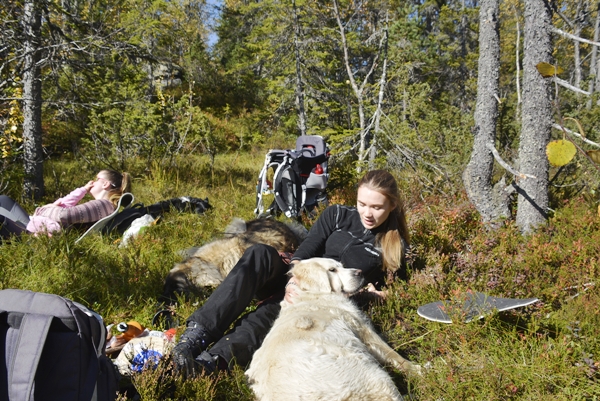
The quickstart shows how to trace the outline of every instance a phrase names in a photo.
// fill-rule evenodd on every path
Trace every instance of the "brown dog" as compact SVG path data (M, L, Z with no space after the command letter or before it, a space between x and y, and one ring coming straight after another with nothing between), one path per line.
M200 247L193 247L183 252L184 260L173 267L166 278L162 299L174 301L176 292L187 296L199 289L218 286L239 260L247 248L255 244L266 244L275 248L280 252L294 252L307 233L304 227L296 223L286 224L277 220L260 218L255 220L247 221L236 219L226 228L224 237L210 242Z

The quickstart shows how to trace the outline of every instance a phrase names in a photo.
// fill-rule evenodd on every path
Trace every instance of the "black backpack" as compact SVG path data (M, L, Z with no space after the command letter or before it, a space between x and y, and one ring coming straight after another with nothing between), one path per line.
M92 400L105 401L112 401L116 399L119 379L117 371L111 361L105 356L106 336L106 329L99 315L72 301L56 295L12 289L0 290L0 376L0 399L11 401L88 401Z
M181 212L190 212L200 214L213 207L209 203L208 198L202 199L184 196L182 197L169 199L147 206L142 203L137 203L115 215L108 224L102 228L101 233L106 234L114 231L122 235L131 225L133 221L149 213L155 219L163 214L172 210L177 210Z
M101 233L106 234L114 231L122 235L130 226L134 220L148 214L148 207L146 207L141 203L137 203L128 208L125 209L117 214L101 229Z

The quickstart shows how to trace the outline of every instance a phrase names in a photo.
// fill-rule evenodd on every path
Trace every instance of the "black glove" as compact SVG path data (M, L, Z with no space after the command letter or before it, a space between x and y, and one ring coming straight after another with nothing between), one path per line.
M176 372L183 375L185 377L190 377L194 375L195 371L195 359L194 352L190 343L186 342L180 342L173 348L172 353L172 359Z

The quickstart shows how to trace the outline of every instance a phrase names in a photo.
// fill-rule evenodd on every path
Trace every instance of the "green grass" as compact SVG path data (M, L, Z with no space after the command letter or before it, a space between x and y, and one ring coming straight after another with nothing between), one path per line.
M397 372L390 371L402 391L423 400L600 400L600 297L597 284L600 271L600 220L595 204L580 198L564 201L547 226L528 238L522 238L513 224L492 233L479 225L477 215L463 194L423 197L414 181L399 174L401 185L405 189L414 251L410 261L411 273L409 282L395 282L390 287L390 295L384 303L369 306L366 311L391 345L410 360L430 366L421 377L404 378ZM168 198L185 195L209 199L214 209L202 216L186 213L169 213L126 248L119 248L115 236L91 236L76 244L77 232L65 232L49 238L29 236L0 245L0 288L18 288L60 294L93 308L103 316L107 324L135 319L150 327L167 271L179 260L178 251L217 238L233 217L253 218L256 179L263 162L264 150L252 153L218 156L212 169L207 158L199 156L179 159L174 166L157 165L131 167L136 200L148 204ZM184 381L172 375L162 364L158 369L137 375L132 380L143 400L253 400L240 368L229 375ZM538 297L542 302L529 307L492 315L478 321L448 325L427 321L416 315L416 309L425 303L458 296L468 290L475 290L502 297ZM86 182L99 168L72 161L58 161L46 164L47 202ZM353 203L353 184L332 185L331 199ZM178 305L175 310L181 322L205 299L201 297ZM32 213L34 204L25 204Z

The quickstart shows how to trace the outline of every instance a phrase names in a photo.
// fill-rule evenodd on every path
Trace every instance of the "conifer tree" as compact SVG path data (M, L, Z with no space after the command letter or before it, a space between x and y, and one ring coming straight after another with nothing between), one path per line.
M22 14L23 50L23 72L22 76L23 88L23 134L24 150L23 154L24 166L24 197L38 200L44 195L43 168L42 139L42 82L40 62L42 41L41 34L41 22L43 2L39 0L25 0Z

